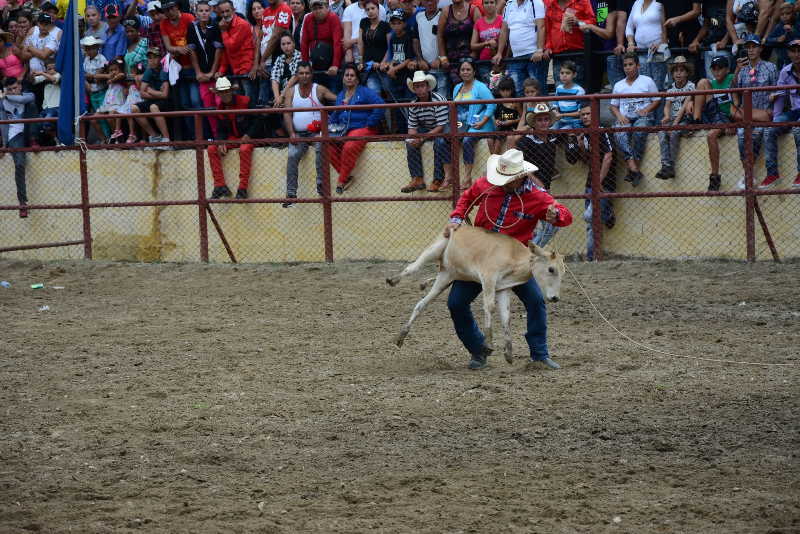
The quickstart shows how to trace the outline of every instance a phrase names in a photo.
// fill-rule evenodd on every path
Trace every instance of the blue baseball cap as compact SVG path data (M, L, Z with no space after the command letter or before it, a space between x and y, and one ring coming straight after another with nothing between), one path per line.
M759 36L755 34L745 34L743 37L744 44L751 43L753 43L760 46L761 44L761 40Z

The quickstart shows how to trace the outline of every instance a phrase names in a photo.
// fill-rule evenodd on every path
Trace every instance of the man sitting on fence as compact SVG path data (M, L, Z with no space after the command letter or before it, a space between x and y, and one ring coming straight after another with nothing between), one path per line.
M408 133L412 135L420 133L437 134L438 136L433 139L434 159L433 181L428 188L428 192L440 192L445 179L449 182L451 178L450 147L447 136L438 134L446 134L448 130L448 109L446 105L440 106L415 106L408 108ZM421 148L426 139L414 138L406 140L406 147L407 159L411 182L402 188L400 192L409 193L426 188L421 152ZM433 91L437 84L435 76L417 70L412 79L407 79L408 88L417 96L411 103L422 102L446 102L445 98Z
M34 95L30 92L22 92L22 84L18 79L11 77L6 77L3 84L4 91L0 91L0 120L23 119L25 114L26 106L33 103ZM28 217L27 202L26 177L26 152L14 152L12 155L17 192L17 196L20 206L19 217L24 218ZM13 123L0 125L2 137L3 148L25 148L25 125L21 123ZM0 152L0 158L5 157L5 152Z
M221 158L227 154L229 148L239 148L240 163L239 184L236 195L236 199L246 199L248 195L248 187L251 169L253 150L253 145L246 142L253 138L264 138L265 134L263 126L265 122L253 114L225 114L217 117L217 140L241 140L241 144L231 144L209 145L207 150L213 176L214 186L211 198L216 199L231 196L231 192L226 185ZM250 109L254 107L250 97L243 95L234 95L231 82L225 77L219 77L216 82L214 92L217 98L217 110L241 110Z
M617 120L615 127L645 127L653 125L653 113L660 103L660 98L655 97L629 98L618 98L611 99L610 108ZM646 144L647 132L619 132L615 133L617 143L627 163L629 170L624 180L629 182L635 187L642 181L643 175L640 170L640 164ZM612 92L617 95L626 94L654 93L658 92L656 84L650 77L640 74L639 57L634 51L624 54L623 63L623 68L626 78L616 83Z
M719 93L711 95L696 95L693 110L693 122L697 124L701 123L708 124L723 124L731 122L731 98L730 93ZM729 60L727 56L716 56L711 61L712 78L699 80L696 86L697 90L722 89L727 89L731 87L734 77L729 71ZM708 191L719 191L721 183L721 176L719 172L720 158L719 137L725 133L725 129L714 129L707 132L707 141L709 152L709 160L711 171L709 178Z
M758 188L767 188L775 185L780 179L778 164L778 156L777 139L779 134L788 132L789 127L768 128L765 137L765 161L767 176ZM800 93L796 90L785 90L772 95L774 122L800 121ZM781 70L778 80L778 85L800 85L800 39L789 42L788 55L790 63ZM796 148L797 168L798 173L792 184L793 188L800 187L800 127L791 127ZM784 112L784 103L788 103L789 110Z
M299 163L309 147L310 143L306 141L299 141L295 138L307 138L319 136L320 112L305 111L283 113L284 124L291 141L288 148L288 153L286 175L286 195L288 199L297 198L298 180L298 169ZM306 61L300 61L296 69L297 85L285 89L282 107L287 108L314 108L321 107L323 100L332 103L336 101L336 95L325 87L313 82L313 73L311 64ZM321 143L314 143L317 191L320 196L324 196L322 180ZM284 208L292 207L293 202L289 201L282 204Z

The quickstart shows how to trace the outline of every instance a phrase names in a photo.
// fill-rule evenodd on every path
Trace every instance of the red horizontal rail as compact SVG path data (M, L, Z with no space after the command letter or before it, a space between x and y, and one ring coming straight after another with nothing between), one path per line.
M68 241L49 243L43 244L27 245L23 245L12 247L8 247L0 248L0 253L15 251L25 250L29 250L45 248L50 248L68 246L78 245L82 245L87 241L83 240L78 240L74 241Z

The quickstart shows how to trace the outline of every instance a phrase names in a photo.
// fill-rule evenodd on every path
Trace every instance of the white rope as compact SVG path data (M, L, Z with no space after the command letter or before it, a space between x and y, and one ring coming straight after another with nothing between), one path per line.
M622 332L611 323L599 310L590 297L575 275L565 263L566 270L568 271L592 307L603 320L607 324L622 337L637 346L648 351L675 358L690 359L718 363L760 366L785 367L795 367L799 364L791 363L767 363L727 360L692 356L682 355L672 353L651 347L635 340Z
M484 202L483 206L485 215L488 220L492 225L501 229L507 229L512 227L521 221L521 217L517 218L517 220L510 224L506 225L498 225L496 221L489 216L487 203ZM465 217L468 217L470 212L477 202L484 196L488 195L489 191L495 188L499 188L493 184L491 187L483 192L474 199L465 212ZM514 192L521 205L520 211L524 214L524 203L519 193L515 190ZM510 208L510 202L509 204L509 210Z

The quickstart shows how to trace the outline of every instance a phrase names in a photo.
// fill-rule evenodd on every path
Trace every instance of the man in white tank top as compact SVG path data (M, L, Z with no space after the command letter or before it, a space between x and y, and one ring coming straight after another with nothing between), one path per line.
M320 113L316 111L301 111L283 113L285 127L291 140L288 150L287 167L286 171L287 199L297 198L298 178L298 165L311 143L302 141L297 138L315 137L319 135L319 127ZM324 101L336 103L336 95L326 88L313 82L313 75L312 68L309 62L302 61L298 63L296 74L298 81L296 85L285 90L284 100L281 105L285 108L312 108L321 107ZM316 153L317 193L323 197L322 179L321 143L313 143ZM290 200L281 205L286 209L294 204Z

